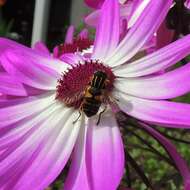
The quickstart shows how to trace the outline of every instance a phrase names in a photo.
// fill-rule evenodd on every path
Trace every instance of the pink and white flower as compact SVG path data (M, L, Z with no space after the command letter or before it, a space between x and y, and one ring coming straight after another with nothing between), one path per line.
M43 190L58 176L71 156L72 161L69 174L64 185L64 190L97 190L101 189L108 190L116 190L124 172L124 155L122 139L114 115L120 109L130 116L146 122L160 124L166 127L183 128L190 128L190 104L172 102L167 100L184 94L190 91L190 64L169 72L157 76L151 75L176 63L190 52L190 39L189 35L145 57L133 62L128 63L131 59L153 35L166 15L173 0L151 0L126 36L120 41L119 5L117 0L106 0L101 9L101 16L96 35L92 54L90 58L74 53L70 56L69 62L55 58L50 55L21 45L15 42L2 38L0 40L0 61L4 71L0 75L0 93L7 94L6 98L0 100L0 189L26 190ZM107 90L112 98L120 100L107 104L107 111L102 115L99 126L95 125L99 115L88 118L83 114L77 122L73 123L78 116L80 99L91 77L95 71L104 71L107 75L111 82ZM183 177L185 186L189 182L190 174L184 159L177 159L177 163ZM168 146L169 150L174 157L178 155L173 148ZM157 133L150 131L157 137Z

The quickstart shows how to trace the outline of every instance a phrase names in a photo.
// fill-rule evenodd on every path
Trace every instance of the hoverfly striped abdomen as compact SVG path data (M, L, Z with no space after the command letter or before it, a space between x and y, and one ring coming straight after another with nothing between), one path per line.
M82 110L88 118L89 117L90 117L96 114L98 111L101 105L101 102L93 98L85 98L82 105Z
M83 101L81 105L81 109L85 114L88 117L90 117L96 114L97 114L102 103L103 97L103 90L105 89L107 77L106 73L102 71L96 71L92 77L91 81L90 82L88 87L86 88L85 93L83 99Z

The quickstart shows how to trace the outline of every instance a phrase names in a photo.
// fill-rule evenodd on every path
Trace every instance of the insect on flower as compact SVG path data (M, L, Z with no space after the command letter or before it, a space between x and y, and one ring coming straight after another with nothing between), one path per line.
M100 107L102 103L102 102L106 103L106 98L108 98L106 94L106 87L109 82L109 81L105 72L101 71L96 71L91 78L89 84L85 90L83 100L80 107L80 111L83 111L87 117L91 117L98 113ZM99 114L99 119L98 117L97 125L98 125L100 121L101 115L106 109L106 106ZM81 115L81 112L79 112L80 114L78 118L74 122L74 123L77 122Z
M0 93L5 94L5 98L0 99L0 189L29 190L39 190L46 189L62 171L68 161L72 159L68 175L64 183L64 190L117 190L124 173L125 159L123 142L115 116L117 112L121 110L131 117L149 123L159 124L166 127L185 128L190 128L190 104L168 101L169 99L181 96L190 91L190 63L166 73L156 74L161 70L169 68L190 53L190 35L176 41L144 57L134 61L132 59L144 45L153 35L163 21L172 3L172 0L151 0L141 15L122 40L120 40L120 17L118 0L106 0L101 9L101 17L91 52L88 57L81 52L68 53L60 56L53 56L24 46L8 39L0 38L0 63L3 69L0 75ZM174 153L172 157L176 160L176 165L179 169L184 181L184 186L189 186L190 174L188 167L183 160L178 158L172 147L167 146ZM98 114L105 105L109 104L97 128ZM73 121L76 120L81 107L84 113L79 121L73 125ZM86 107L88 100L88 92L92 95L90 104ZM120 99L113 105L110 101L114 98ZM89 118L87 114L95 115ZM95 100L99 106L95 107ZM92 112L89 108L95 108Z

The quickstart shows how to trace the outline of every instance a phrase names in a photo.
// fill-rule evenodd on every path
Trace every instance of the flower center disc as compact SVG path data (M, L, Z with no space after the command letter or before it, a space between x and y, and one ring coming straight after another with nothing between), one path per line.
M93 76L96 71L101 71L105 72L109 81L109 82L106 86L105 90L109 93L113 89L113 85L115 78L115 76L110 68L97 61L94 61L90 60L92 61L87 61L86 60L84 64L79 64L75 66L66 73L64 74L60 80L58 80L57 91L56 98L61 101L65 103L66 105L70 107L72 106L76 108L79 108L83 99L85 91L85 90L88 86Z
M80 51L80 52L86 49L90 48L90 47L93 43L90 39L86 38L77 38L73 40L73 43L65 43L58 46L58 54L57 56L59 57L64 54L67 53L74 53L78 51Z

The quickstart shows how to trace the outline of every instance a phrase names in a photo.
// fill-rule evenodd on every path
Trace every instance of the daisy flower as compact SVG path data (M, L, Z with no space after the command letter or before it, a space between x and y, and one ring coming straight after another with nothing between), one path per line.
M155 123L166 127L185 128L190 128L190 105L182 103L177 103L166 100L188 93L190 89L190 68L189 64L175 70L155 76L153 74L174 64L190 52L190 39L189 35L145 57L133 62L128 63L133 56L137 53L158 28L166 15L172 3L172 0L151 0L126 36L120 42L119 11L119 5L117 0L106 0L101 9L101 16L91 57L86 57L81 54L75 53L71 54L69 62L51 56L42 52L24 46L4 38L0 38L0 60L3 70L0 75L0 92L8 96L0 99L0 189L29 190L42 190L55 180L71 157L70 171L64 184L64 190L78 189L87 190L116 190L124 173L124 151L120 132L114 115L121 110L129 116L148 123ZM94 100L88 86L94 84L101 84L100 79L104 80L98 95L97 103L102 103L96 113L88 117L88 112L98 107L93 105L90 110L89 106L85 112L84 102L89 97ZM180 169L186 187L189 181L189 172L184 160L177 157L176 164ZM172 155L178 155L173 148L167 147ZM101 77L96 81L96 76L101 73ZM160 136L154 134L155 138ZM82 116L78 118L80 112Z

